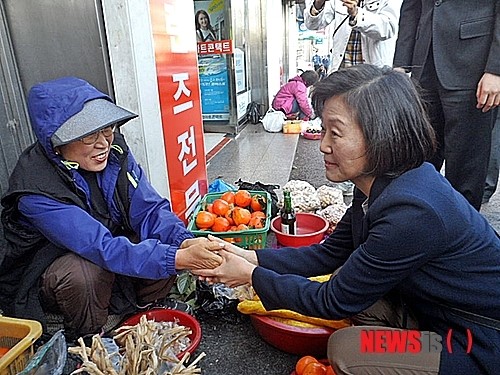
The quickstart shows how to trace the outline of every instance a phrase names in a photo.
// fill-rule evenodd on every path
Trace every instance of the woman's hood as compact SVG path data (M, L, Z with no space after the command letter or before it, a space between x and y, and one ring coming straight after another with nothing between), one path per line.
M54 160L56 157L51 140L55 132L70 118L82 110L86 102L95 99L102 98L110 101L109 96L101 92L84 80L74 77L65 77L53 80L36 84L30 89L27 102L30 119L33 130L38 140L50 158Z
M305 82L301 76L299 75L298 75L294 77L290 79L289 78L289 82L297 81L298 82L305 84Z

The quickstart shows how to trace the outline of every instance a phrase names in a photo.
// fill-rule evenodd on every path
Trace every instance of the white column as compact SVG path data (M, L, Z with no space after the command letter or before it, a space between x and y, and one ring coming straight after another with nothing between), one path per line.
M296 76L298 71L297 60L297 54L299 46L298 40L299 34L296 18L296 6L294 3L292 6L288 5L284 16L288 18L287 26L288 25L286 32L288 39L288 45L289 67L288 76L291 78Z
M297 75L297 64L298 32L296 23L295 4L285 3L269 0L266 7L267 11L266 18L268 23L266 27L268 31L267 36L267 52L268 82L269 104L270 105L275 94L279 91L281 83L280 80L280 68L287 70L282 73L287 77L291 78ZM289 65L284 67L283 60L283 53L287 53ZM288 51L284 51L284 38L286 38L288 43ZM288 25L288 29L285 29L286 25Z
M161 120L153 41L149 8L149 2L145 0L102 0L103 10L113 82L117 104L139 114L139 118L130 122L122 128L128 143L136 158L146 172L153 186L165 197L169 197L169 186Z
M277 1L267 0L265 9L267 13L265 18L267 22L266 28L267 32L267 65L269 102L268 105L271 106L273 98L280 88L280 70L283 63L282 57L284 41L283 40L283 33L284 25L282 17L283 9L284 6L281 1Z

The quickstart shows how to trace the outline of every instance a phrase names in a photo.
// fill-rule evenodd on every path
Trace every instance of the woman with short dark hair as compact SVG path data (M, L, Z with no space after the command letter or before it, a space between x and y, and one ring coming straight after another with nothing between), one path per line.
M419 166L432 155L436 147L434 132L423 112L422 104L414 87L404 80L390 69L381 71L370 65L366 65L361 69L348 69L335 76L335 79L322 81L312 92L312 104L320 114L323 110L326 101L334 96L342 97L345 104L355 112L356 119L360 126L366 141L368 168L366 173L376 176L396 177L409 170ZM398 95L391 94L396 91Z
M435 148L435 136L415 87L406 75L391 69L365 65L338 70L315 85L311 95L314 110L321 118L323 128L320 149L324 155L326 177L333 182L352 181L355 186L353 203L332 233L323 243L305 247L248 251L229 244L220 253L225 261L216 269L192 271L210 282L222 282L232 287L245 284L251 284L267 310L290 309L306 315L330 319L350 318L355 326L338 330L329 338L328 358L337 374L494 374L500 367L500 239L484 217L430 164L425 161ZM310 281L307 277L335 273L326 284ZM373 341L368 343L371 332L377 332L378 342Z

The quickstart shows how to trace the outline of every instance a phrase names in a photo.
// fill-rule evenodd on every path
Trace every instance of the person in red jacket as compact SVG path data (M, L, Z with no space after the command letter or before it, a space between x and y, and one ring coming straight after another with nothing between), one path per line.
M308 99L308 88L317 82L319 79L318 73L312 70L308 70L291 79L284 85L283 85L275 96L272 103L272 108L276 110L281 110L288 117L297 113L299 114L292 117L304 120L308 120L313 117L313 110Z

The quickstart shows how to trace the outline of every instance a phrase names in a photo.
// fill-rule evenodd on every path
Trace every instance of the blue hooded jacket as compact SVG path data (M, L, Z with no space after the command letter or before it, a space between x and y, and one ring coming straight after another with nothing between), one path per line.
M61 248L69 250L116 274L149 279L162 279L176 274L175 263L176 252L183 241L194 236L185 228L184 223L172 212L169 201L158 194L148 181L143 171L130 152L121 134L116 133L106 168L97 174L97 180L114 224L123 226L130 235L113 235L108 228L92 216L89 186L74 163L62 160L52 147L51 138L55 131L69 118L81 110L85 102L98 98L111 99L84 81L71 76L35 85L29 93L28 104L32 126L38 141L22 154L10 178L9 190L1 200L5 208L2 217L7 238L15 238L18 245L16 250L0 256L0 270L6 262L13 264L24 257L28 251L36 251L35 247L22 242L28 232L32 237L37 236Z

